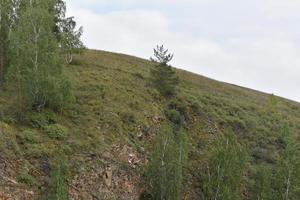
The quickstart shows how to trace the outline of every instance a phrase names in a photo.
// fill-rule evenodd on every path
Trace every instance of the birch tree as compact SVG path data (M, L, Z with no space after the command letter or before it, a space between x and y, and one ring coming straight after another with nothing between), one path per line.
M206 176L203 183L203 187L205 195L207 200L236 200L241 199L241 184L244 171L246 166L247 156L246 152L238 142L236 137L232 131L227 130L223 135L219 136L216 141L213 145L213 149L211 151L210 159L209 159L206 172Z
M276 199L291 200L295 200L299 199L300 195L300 147L298 138L290 132L289 128L286 123L283 128L282 134L283 148L284 148L281 154L281 156L278 162L277 172L276 180L275 178L274 182L277 187L275 189L277 196L275 197Z
M50 8L53 4L53 0L22 0L22 8L18 14L18 21L16 28L12 34L11 43L11 50L13 58L9 72L9 76L11 80L16 80L18 87L19 101L23 108L28 107L34 110L39 110L47 107L56 110L60 109L71 99L70 88L70 84L63 72L63 67L61 58L59 54L58 43L53 32L54 22L54 18L53 13L50 12Z
M82 40L81 42L81 37L83 33L83 27L79 27L77 30L77 24L74 18L75 17L67 17L66 14L66 5L65 1L59 0L55 0L54 3L53 10L55 18L55 21L54 32L59 43L61 51L64 56L65 62L69 64L72 62L74 53L80 53L81 51L84 47Z
M9 41L10 35L12 28L13 23L14 7L15 3L16 5L16 0L0 0L0 86L2 86L4 82L4 75L7 70L9 62L9 51L8 53L9 45Z
M151 158L147 174L147 188L150 195L151 199L160 200L178 200L182 199L183 175L183 168L186 162L187 158L187 139L186 135L182 130L174 132L174 129L169 125L164 125L156 139L153 154Z
M251 199L256 200L273 200L272 181L272 168L265 166L262 165L257 167L254 176L255 183L253 192L252 197Z

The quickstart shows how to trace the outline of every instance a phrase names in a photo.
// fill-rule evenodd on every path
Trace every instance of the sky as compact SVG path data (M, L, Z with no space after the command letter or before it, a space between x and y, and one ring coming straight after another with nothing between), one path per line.
M88 48L124 53L148 59L152 56L154 47L159 44L163 44L175 55L171 65L218 80L231 83L288 98L300 102L300 0L67 0L68 15L74 16L79 25L83 26L84 30L83 41Z

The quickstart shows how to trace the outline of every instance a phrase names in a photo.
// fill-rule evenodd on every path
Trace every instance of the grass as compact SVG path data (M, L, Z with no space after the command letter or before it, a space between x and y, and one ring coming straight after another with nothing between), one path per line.
M123 168L130 178L137 181L143 170L143 164L136 169L123 166L128 164L117 157L116 146L128 146L140 157L147 157L151 147L151 138L139 138L141 127L150 127L152 136L156 134L160 124L158 118L164 120L164 110L167 105L165 101L159 97L157 91L149 87L149 73L152 65L149 61L130 56L100 51L87 50L81 55L76 55L73 64L66 66L65 70L72 82L73 86L74 102L62 113L52 113L48 111L36 114L29 114L24 123L18 123L14 115L15 100L16 94L12 86L7 86L0 94L0 130L1 134L0 143L1 156L12 161L22 159L29 161L31 168L39 169L41 160L45 158L50 160L60 154L66 154L69 158L69 166L75 166L70 169L71 178L91 168L97 163L103 166L107 164L117 169ZM300 104L276 96L274 104L274 96L249 89L217 81L181 70L176 70L181 80L179 98L187 105L189 121L186 127L190 143L190 160L188 166L190 180L187 185L187 190L191 198L199 193L197 176L201 162L205 160L207 147L223 128L231 127L235 132L241 144L248 148L252 157L251 166L275 163L280 149L278 142L283 121L288 122L292 131L297 134L300 129ZM27 186L40 188L46 177L36 177L34 186ZM112 190L120 199L124 192L121 188ZM30 178L19 172L24 183L31 182ZM95 158L94 163L86 162L87 157ZM252 177L248 177L250 183Z

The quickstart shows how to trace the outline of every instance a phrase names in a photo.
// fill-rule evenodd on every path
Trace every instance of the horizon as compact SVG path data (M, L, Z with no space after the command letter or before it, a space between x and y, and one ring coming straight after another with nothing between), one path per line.
M80 26L84 27L83 41L88 48L132 55L146 59L150 58L156 45L164 44L175 56L171 64L176 67L185 70L223 82L229 83L271 94L300 102L300 79L298 78L300 62L300 34L300 30L296 25L300 15L297 11L300 7L300 3L290 0L284 2L278 1L262 1L240 2L233 0L228 1L220 0L209 1L203 0L198 1L194 0L184 1L176 0L170 5L167 0L150 2L131 0L98 1L92 0L83 1L75 0L68 2L68 15L74 16Z

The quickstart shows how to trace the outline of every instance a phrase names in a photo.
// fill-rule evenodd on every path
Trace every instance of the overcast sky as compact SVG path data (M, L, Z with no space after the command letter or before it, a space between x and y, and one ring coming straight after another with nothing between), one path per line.
M104 50L123 53L145 58L149 58L152 54L153 47L157 44L163 44L176 55L171 65L222 81L232 83L289 98L300 102L300 0L67 0L68 14L75 16L78 23L84 27L83 41L88 48Z

